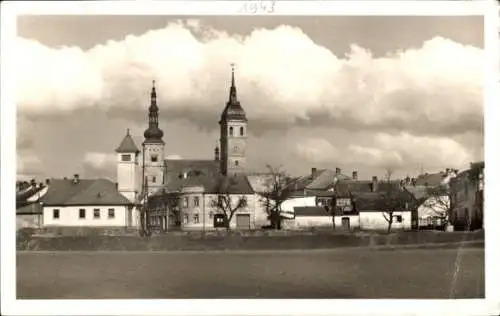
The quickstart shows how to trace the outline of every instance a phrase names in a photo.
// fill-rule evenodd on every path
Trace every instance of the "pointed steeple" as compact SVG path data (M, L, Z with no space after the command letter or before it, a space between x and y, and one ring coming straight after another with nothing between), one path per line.
M237 97L237 91L235 81L235 65L233 62L231 65L231 84L229 94L229 99L226 104L226 106L223 112L221 117L221 121L234 120L240 120L247 121L245 112L242 107Z
M155 85L155 81L153 79L153 83L151 93L151 100L149 108L148 121L148 129L144 132L145 142L156 142L163 143L162 136L163 138L163 131L159 127L159 123L158 114L159 110L157 104L157 98Z
M127 128L127 131L125 136L120 144L116 149L115 152L120 153L137 153L140 151L139 150L130 134L130 129Z
M220 159L220 150L219 145L217 140L216 145L214 151L214 159L215 161L219 161Z
M233 63L231 63L231 71L232 69L231 76L231 84L230 88L229 97L228 103L234 105L239 104L238 100L237 99L237 92L235 82L235 64Z

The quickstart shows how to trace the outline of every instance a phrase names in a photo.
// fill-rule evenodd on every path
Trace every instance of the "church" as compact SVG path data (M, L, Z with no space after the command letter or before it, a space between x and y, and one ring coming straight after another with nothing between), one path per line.
M236 213L234 227L253 228L257 225L264 224L266 220L258 201L259 199L246 174L247 168L247 127L248 121L244 110L238 99L233 65L231 76L231 85L229 89L229 96L219 120L220 132L219 144L214 149L213 159L207 160L165 159L165 144L162 131L159 126L159 107L157 103L157 94L154 80L151 92L150 105L148 111L148 126L145 131L141 150L135 143L129 130L116 150L117 156L117 184L119 192L132 202L138 205L144 203L144 197L148 197L148 213L150 224L159 226L163 229L177 226L186 229L202 229L213 228L214 214L218 212L210 207L211 202L218 193L217 189L223 179L230 177L233 184L230 193L235 196L244 196L247 203ZM177 212L168 211L168 206L173 196L177 202L175 206Z

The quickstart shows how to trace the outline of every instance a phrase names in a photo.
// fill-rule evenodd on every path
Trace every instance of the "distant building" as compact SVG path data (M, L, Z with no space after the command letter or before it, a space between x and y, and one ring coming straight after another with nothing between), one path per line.
M22 181L16 183L16 229L31 227L29 228L41 228L43 225L43 216L42 207L39 201L47 193L49 181L48 180L44 183L37 183L34 178L30 182Z
M450 182L450 191L451 195L450 204L451 208L450 221L455 230L473 230L483 228L484 198L484 162L479 162L475 163L471 163L469 169L461 172L454 178Z

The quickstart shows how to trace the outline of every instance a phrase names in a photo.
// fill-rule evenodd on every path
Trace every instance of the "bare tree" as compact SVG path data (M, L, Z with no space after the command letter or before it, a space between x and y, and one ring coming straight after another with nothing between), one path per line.
M274 168L269 165L266 165L269 171L270 177L266 184L266 190L260 194L262 197L262 201L272 228L280 230L282 227L283 216L282 215L282 203L290 198L290 190L286 190L291 183L292 179L282 168Z
M228 231L229 230L231 221L234 215L238 210L247 207L247 200L244 195L236 196L232 192L237 184L237 180L235 177L225 176L219 181L217 189L217 198L211 201L211 207L217 210L217 213L222 214L224 219L224 225Z
M394 220L394 213L398 211L402 208L401 200L399 195L399 191L391 184L391 180L394 170L390 168L386 168L385 180L387 183L387 190L382 193L382 207L384 219L388 222L387 234L391 232L391 231Z
M450 202L450 196L449 189L445 186L441 185L434 187L428 187L426 190L427 198L422 205L427 208L431 210L434 216L432 217L438 218L443 226L447 225L449 221L449 217L451 209Z

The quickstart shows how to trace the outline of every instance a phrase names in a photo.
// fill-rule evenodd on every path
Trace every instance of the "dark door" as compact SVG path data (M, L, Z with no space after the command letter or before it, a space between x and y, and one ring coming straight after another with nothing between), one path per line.
M350 230L350 219L347 217L343 217L342 220L342 228L345 230Z

